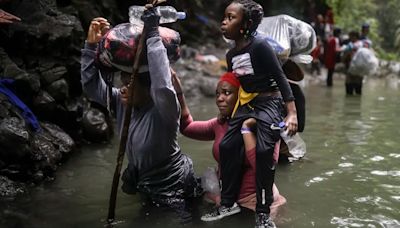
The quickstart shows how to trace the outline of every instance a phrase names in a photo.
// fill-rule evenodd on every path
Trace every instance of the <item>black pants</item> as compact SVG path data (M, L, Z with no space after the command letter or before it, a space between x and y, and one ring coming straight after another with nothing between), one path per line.
M354 92L359 95L363 94L362 93L362 84L360 83L347 83L345 84L346 88L346 94L349 95L353 95Z
M281 98L265 97L257 97L248 104L239 107L233 118L229 121L229 128L220 145L220 160L222 185L221 198L221 205L230 206L237 201L241 185L243 170L242 171L245 155L243 138L240 129L244 120L251 118L255 118L257 122L255 131L257 136L256 149L256 193L257 197L256 212L270 213L270 206L273 201L272 187L274 182L275 168L273 157L275 143L279 140L280 134L279 130L271 130L271 124L278 124L282 119L283 103Z
M346 90L346 94L349 95L353 95L354 92L359 95L363 94L362 93L362 88L363 78L362 76L354 75L353 75L349 73L346 76L345 84Z
M305 127L306 114L305 103L305 98L304 94L301 89L299 85L292 83L289 82L289 84L293 93L293 95L295 98L295 104L297 112L298 127L297 131L299 132L303 132ZM284 116L286 116L286 111L285 114Z
M328 69L327 78L327 86L330 87L333 85L333 77L334 69Z

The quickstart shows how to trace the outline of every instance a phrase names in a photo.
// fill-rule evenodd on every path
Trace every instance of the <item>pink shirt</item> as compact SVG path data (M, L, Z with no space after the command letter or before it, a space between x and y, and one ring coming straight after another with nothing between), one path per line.
M215 159L219 165L219 145L223 138L228 128L228 123L220 124L216 118L205 121L194 121L191 115L181 117L181 121L180 130L182 134L190 138L206 141L214 140L212 151L214 159ZM255 148L246 152L246 159L244 163L244 170L239 199L245 198L252 194L255 194L256 190L255 176L256 172L255 159L256 155ZM274 160L277 161L279 154L279 141L275 147L274 156Z

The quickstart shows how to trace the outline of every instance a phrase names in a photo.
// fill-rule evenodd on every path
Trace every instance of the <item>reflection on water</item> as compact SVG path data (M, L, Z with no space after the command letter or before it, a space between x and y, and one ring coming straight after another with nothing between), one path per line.
M280 165L277 170L276 181L278 188L288 201L279 211L276 221L279 227L293 227L297 228L320 227L382 227L389 228L400 227L400 141L398 136L400 132L400 121L397 120L400 109L399 101L398 80L369 80L364 86L364 95L348 97L344 94L343 81L336 81L333 89L318 85L310 85L304 89L307 100L307 122L305 132L301 135L307 144L306 159L289 165ZM56 181L38 187L30 194L15 201L4 201L0 203L0 227L103 227L107 213L110 187L116 157L118 142L114 141L113 145L90 145L74 156L58 171ZM179 220L173 212L160 208L150 208L142 207L138 197L126 195L120 192L118 196L116 216L118 220L116 227L179 227ZM208 224L199 221L200 215L210 208L209 204L202 202L194 202L193 213L193 221L186 227L253 227L254 217L251 212L245 211L239 215ZM211 142L200 142L180 137L182 149L194 159L196 172L200 175L209 166L215 166L211 153ZM198 119L204 119L216 116L216 110L213 99L203 99L191 105L194 116Z

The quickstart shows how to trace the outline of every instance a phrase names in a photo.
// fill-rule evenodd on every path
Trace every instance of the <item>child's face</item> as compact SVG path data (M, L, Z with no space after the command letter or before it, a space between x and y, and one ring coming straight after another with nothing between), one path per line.
M244 35L239 32L242 27L243 14L242 5L237 3L231 3L225 10L224 17L221 23L221 31L225 38L235 40L242 37Z

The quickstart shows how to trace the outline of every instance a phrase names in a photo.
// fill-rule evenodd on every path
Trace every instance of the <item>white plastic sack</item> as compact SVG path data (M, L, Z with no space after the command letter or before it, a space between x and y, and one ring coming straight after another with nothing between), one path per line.
M368 75L375 74L377 70L379 63L379 62L374 53L371 49L367 48L359 48L354 55L350 63L349 72L350 74L364 76L364 75Z
M308 62L310 58L301 56L309 54L315 48L316 44L316 35L314 30L311 25L307 23L287 15L277 15L279 16L264 17L262 21L258 27L257 32L261 35L268 37L276 41L280 46L283 49L279 51L276 49L274 49L280 59L285 60L291 56L295 56L300 55L300 56L295 58L296 59L303 62Z
M220 194L220 188L219 181L216 170L212 167L208 167L204 172L202 177L201 180L201 185L205 192L209 192L215 194Z

